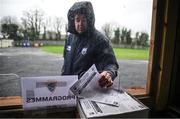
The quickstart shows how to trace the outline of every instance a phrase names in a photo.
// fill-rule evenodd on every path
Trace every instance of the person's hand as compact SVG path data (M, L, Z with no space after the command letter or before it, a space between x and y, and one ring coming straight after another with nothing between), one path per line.
M112 82L111 74L106 71L104 71L99 75L101 75L101 79L99 79L99 85L102 87L107 87L107 88L113 85L113 80Z

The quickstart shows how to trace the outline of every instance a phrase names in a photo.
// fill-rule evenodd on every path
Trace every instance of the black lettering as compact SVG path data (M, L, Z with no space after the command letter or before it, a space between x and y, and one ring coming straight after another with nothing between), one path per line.
M29 103L30 103L31 98L27 98L26 102Z
M71 96L69 94L67 97L67 100L71 100Z
M49 101L53 101L53 98L51 97L49 97Z
M36 102L41 102L42 101L42 97L36 97L35 101L36 99Z
M35 98L31 98L31 103L34 103L35 102Z
M46 97L39 97L31 98L27 98L26 101L28 103L38 102L47 101L55 101L59 100L57 101L66 100L72 100L77 98L73 95L68 95L66 96L60 96Z
M66 96L63 96L63 100L66 100Z
M76 99L75 95L72 95L71 98Z
M62 100L62 97L60 96L58 96L58 100Z
M56 101L57 100L57 96L54 96L53 99L53 101Z
M75 99L75 96L73 95L68 95L67 98L67 100L71 100L72 98Z
M42 97L42 101L48 101L48 97Z
M27 98L26 102L28 103L32 103L35 102L35 98Z

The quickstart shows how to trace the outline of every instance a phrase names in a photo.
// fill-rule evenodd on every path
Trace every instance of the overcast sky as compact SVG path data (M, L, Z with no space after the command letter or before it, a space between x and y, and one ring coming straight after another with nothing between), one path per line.
M122 27L124 26L128 28L132 29L133 32L141 31L150 33L151 29L152 9L152 1L154 0L88 0L92 2L94 8L95 16L96 22L95 20L95 25L97 29L101 29L102 25L106 23L113 23L118 24ZM19 21L23 14L23 11L26 11L31 10L36 8L41 9L45 12L45 16L50 16L50 17L54 16L61 17L65 20L67 21L67 15L68 9L72 6L74 2L79 1L83 1L81 0L0 0L0 19L4 16L15 16Z

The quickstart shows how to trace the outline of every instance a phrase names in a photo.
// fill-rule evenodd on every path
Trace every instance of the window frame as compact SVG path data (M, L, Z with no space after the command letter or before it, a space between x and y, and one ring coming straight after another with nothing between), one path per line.
M147 76L147 82L146 89L127 89L128 93L136 97L146 105L151 108L155 109L156 110L161 110L166 108L168 100L168 96L170 87L169 83L171 79L171 72L167 72L172 70L172 68L171 64L173 61L173 57L170 51L173 52L173 49L169 51L169 47L170 48L176 47L174 45L174 41L172 42L171 43L169 39L173 37L175 40L175 33L176 31L172 28L177 24L174 24L174 19L177 20L177 19L176 15L178 14L177 5L178 0L175 1L177 2L173 2L169 0L153 0L153 4L151 30L150 48L149 55L148 69ZM22 106L22 100L20 96L15 96L11 97L4 97L0 98L0 114L7 111L8 112L23 113ZM169 31L173 30L174 34L173 34ZM177 13L173 14L172 14L175 10L176 12ZM161 98L163 96L166 98ZM167 69L163 68L166 67Z
M11 96L9 97L0 97L0 109L9 109L10 107L15 108L20 108L18 107L22 108L22 100L20 96ZM151 31L150 49L150 52L149 57L150 57L148 65L148 72L147 76L149 77L151 75L151 71L152 59L153 49L154 49L153 47L155 46L151 46L154 43L151 41L155 41L151 39L155 38L153 37L154 35L154 28L155 28L154 24L156 16L156 7L154 7L154 4L155 6L157 0L153 0L153 8L152 21L152 25L153 23ZM147 81L146 89L142 88L133 88L127 89L127 92L130 94L135 96L139 98L140 97L145 97L143 96L147 97L149 91L148 91L150 86L150 82L148 81ZM150 80L149 78L147 79Z

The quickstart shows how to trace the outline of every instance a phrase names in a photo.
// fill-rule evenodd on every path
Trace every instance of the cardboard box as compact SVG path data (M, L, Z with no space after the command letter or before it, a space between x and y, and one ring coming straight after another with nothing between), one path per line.
M101 103L93 101L92 101L85 99L79 99L78 102L78 111L81 119L82 118L117 118L121 117L130 118L134 117L137 118L147 118L148 116L149 108L140 102L140 101L126 93L127 92L123 92L124 93L120 94L121 96L122 97L126 97L122 100L121 101L119 106L114 106Z

